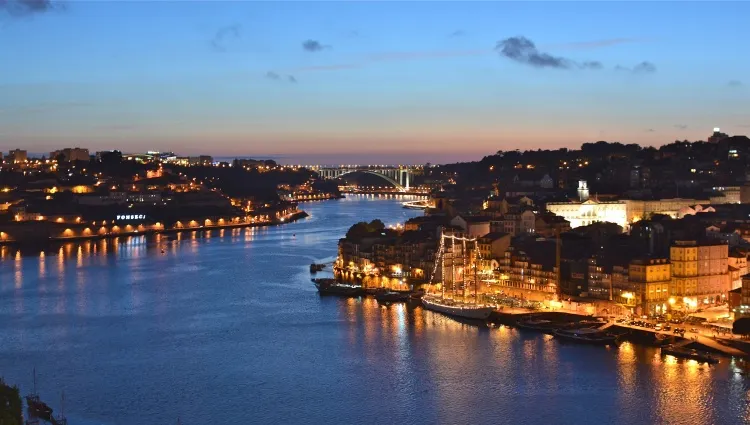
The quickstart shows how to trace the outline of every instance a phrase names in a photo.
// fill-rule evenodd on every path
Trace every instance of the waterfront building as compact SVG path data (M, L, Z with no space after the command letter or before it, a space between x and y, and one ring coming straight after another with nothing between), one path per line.
M515 247L510 247L500 260L497 274L498 278L493 281L494 290L529 298L540 300L551 299L557 292L559 284L558 279L558 271L555 264L554 247L553 243L523 251Z
M742 283L740 288L739 305L735 305L733 309L734 315L735 320L744 317L750 317L750 274L747 274L741 277Z
M672 265L672 280L670 293L675 296L676 302L682 301L686 307L694 309L699 305L706 305L722 302L731 288L730 276L728 266L729 251L727 244L718 242L676 241L670 248L670 258Z
M742 276L748 274L748 269L747 258L746 254L739 251L735 249L730 252L728 256L728 267L736 270L736 274L731 279L731 283L732 289L740 288L742 284Z
M380 233L361 238L345 238L340 240L338 246L338 257L335 264L338 273L342 273L345 278L354 279L363 279L367 286L386 287L391 287L413 283L425 282L434 269L435 239L430 232L403 231L405 232L390 231L384 236Z
M509 249L511 242L511 235L503 232L491 232L478 239L478 246L480 251L481 259L480 268L485 272L491 273L499 267L499 262L504 256L505 252Z
M635 296L640 305L639 306L642 314L658 314L667 312L670 295L671 271L671 267L668 259L664 258L643 258L630 261L628 281L636 290Z

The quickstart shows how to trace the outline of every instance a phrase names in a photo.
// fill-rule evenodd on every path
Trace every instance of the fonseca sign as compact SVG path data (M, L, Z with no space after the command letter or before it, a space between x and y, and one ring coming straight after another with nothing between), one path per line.
M118 215L116 216L116 220L141 220L146 218L146 215L140 214L127 214L123 215Z

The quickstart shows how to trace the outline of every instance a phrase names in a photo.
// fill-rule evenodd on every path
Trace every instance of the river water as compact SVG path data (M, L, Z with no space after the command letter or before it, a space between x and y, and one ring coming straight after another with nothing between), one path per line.
M614 349L560 343L550 337L508 328L490 329L462 324L437 314L402 305L380 308L374 300L319 298L309 278L308 264L335 258L336 242L355 221L379 218L391 225L421 213L401 208L402 197L352 196L343 200L303 204L310 218L280 227L215 231L205 239L184 233L179 241L139 237L65 245L44 254L20 255L5 247L0 262L0 375L26 393L32 389L32 369L36 367L39 393L58 411L61 390L65 392L65 409L71 425L114 425L175 424L179 416L182 424L343 424L366 423L432 424L737 424L750 422L750 381L737 373L731 360L712 367L661 357L656 349L626 343Z

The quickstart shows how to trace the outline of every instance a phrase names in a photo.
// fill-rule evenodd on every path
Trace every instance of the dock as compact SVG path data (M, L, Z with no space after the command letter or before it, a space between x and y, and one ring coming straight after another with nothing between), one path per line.
M680 337L672 332L664 331L657 331L653 329L628 325L624 323L612 324L611 327L631 332L635 331L641 334L660 335L676 338L675 347L693 348L699 350L732 357L746 358L750 358L750 353L741 350L719 342L716 339L692 332L685 332L684 337Z
M654 342L658 341L657 335L673 339L676 347L690 348L724 356L750 359L750 352L744 351L727 343L723 343L721 338L714 338L692 332L686 332L684 338L669 331L658 331L654 329L628 325L624 323L616 323L609 321L599 329L621 334L630 334L636 337L636 342ZM515 326L519 320L537 319L560 323L576 322L593 318L591 316L569 312L559 311L530 311L526 309L505 307L493 312L488 321L492 323Z

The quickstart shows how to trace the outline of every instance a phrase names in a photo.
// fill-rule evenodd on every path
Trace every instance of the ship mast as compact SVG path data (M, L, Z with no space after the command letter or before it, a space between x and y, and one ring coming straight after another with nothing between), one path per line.
M451 235L451 285L452 299L455 299L455 235Z
M444 243L445 235L441 232L441 236L439 252L438 256L439 258L441 270L441 278L442 282L441 289L442 292L441 297L443 300L445 297L445 289L446 279L445 270L444 257L445 259Z
M478 248L478 241L475 240L475 247L474 252L475 250L474 273L474 303L477 304L478 302L478 279L479 265L481 257L481 253Z
M466 300L467 292L467 284L466 280L467 266L466 262L467 252L467 246L465 237L462 241L462 275L463 297L463 302L467 301Z

